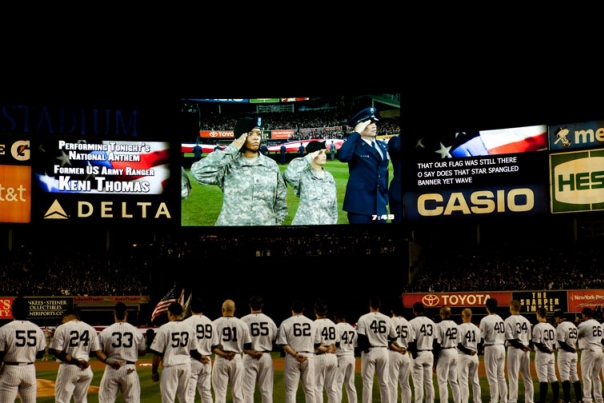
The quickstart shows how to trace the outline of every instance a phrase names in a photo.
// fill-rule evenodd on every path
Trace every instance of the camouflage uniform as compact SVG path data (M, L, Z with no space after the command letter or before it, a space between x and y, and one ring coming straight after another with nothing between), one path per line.
M203 159L193 164L190 172L197 181L204 185L218 185L223 192L224 197L222 209L215 225L220 226L272 225L280 225L287 214L286 194L287 190L285 183L277 165L273 160L259 153L257 159L250 159L243 157L235 146L230 145L224 151L218 150L213 152Z
M323 170L323 177L319 177L310 164L312 157L308 155L303 158L297 158L291 161L284 174L285 179L293 188L296 196L300 197L300 203L292 224L297 225L336 224L338 219L338 209L335 180L329 172Z

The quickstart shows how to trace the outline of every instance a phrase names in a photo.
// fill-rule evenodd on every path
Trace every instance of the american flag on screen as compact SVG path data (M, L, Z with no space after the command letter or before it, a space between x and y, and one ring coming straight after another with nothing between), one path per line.
M169 305L175 302L178 302L182 305L184 301L184 289L182 290L178 299L178 301L176 297L176 289L177 285L175 283L174 285L163 298L159 301L154 310L152 314L151 321L153 322L155 318L163 314L167 313Z
M437 160L449 158L458 158L520 153L547 150L547 125L537 125L524 127L478 131L470 131L451 133L444 133L434 136L423 136L419 134L414 145L414 153L424 160Z

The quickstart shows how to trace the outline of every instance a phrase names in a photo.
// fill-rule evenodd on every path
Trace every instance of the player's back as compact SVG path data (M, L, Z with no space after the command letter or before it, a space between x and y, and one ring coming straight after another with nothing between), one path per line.
M397 336L396 343L401 347L408 348L410 342L415 341L415 333L413 329L409 323L403 316L398 316L391 318L392 324L395 330Z
M478 345L482 339L482 335L480 329L474 324L470 322L464 323L458 325L459 330L461 339L460 343L466 348L471 350L478 351Z
M557 340L565 343L569 346L573 348L577 348L578 330L576 326L572 322L565 320L558 324L556 331L556 338Z
M71 320L61 325L56 329L55 336L53 340L51 348L55 350L60 350L79 360L88 360L91 351L98 351L100 347L95 329L84 322L77 320Z
M327 346L341 342L340 341L340 336L336 330L336 326L334 322L326 318L323 318L315 320L315 325L320 336L322 346Z
M480 325L480 329L483 335L485 346L498 345L503 345L505 342L505 325L503 319L499 315L495 314L490 314L481 319Z
M0 328L0 351L5 351L4 362L27 363L35 362L37 352L43 350L46 346L46 339L43 332L38 326L31 322L26 320L15 320L8 323Z
M336 350L336 354L338 357L347 354L354 354L354 348L357 347L357 332L355 328L348 323L342 322L336 324L336 330L340 337L340 343L338 349Z
M432 350L433 342L436 336L436 326L434 322L427 317L422 315L414 318L409 322L413 329L415 333L417 350Z
M215 320L214 324L219 342L222 346L222 351L229 352L242 353L244 348L244 344L251 343L251 338L248 327L241 319L231 316L227 317L221 317Z
M518 314L513 314L504 320L505 330L505 339L509 341L510 340L516 340L520 341L523 345L528 346L530 341L532 337L531 324L529 320L523 316Z
M603 329L602 325L594 319L589 319L578 325L578 341L580 349L593 348L597 348L601 349L601 341L603 337Z
M240 318L248 326L252 341L252 350L257 351L263 351L265 352L272 351L272 345L277 336L277 326L271 318L262 313L253 313Z
M218 344L217 340L217 336L213 322L205 315L193 315L183 321L183 322L193 328L196 335L197 343L197 348L200 354L204 356L208 356L212 354L212 346Z
M279 327L277 343L281 345L288 345L295 351L301 353L313 353L315 349L314 345L320 343L320 339L313 321L303 315L295 315L283 321Z
M392 323L389 317L379 312L370 312L360 317L357 323L357 332L359 335L363 335L367 337L370 347L388 347L389 344L388 339L397 337L396 336Z
M129 323L125 322L117 322L103 330L100 334L100 340L101 348L109 358L132 363L137 361L140 352L145 351L145 344L143 336L138 329Z
M443 320L437 324L436 340L440 344L442 348L456 348L460 341L461 341L458 326L456 323L451 320Z
M196 349L196 336L192 327L181 321L171 321L161 326L152 342L150 349L162 355L162 364L164 367L182 364L186 363L190 363L190 351Z
M552 325L548 323L544 322L539 322L533 329L533 343L541 343L545 347L551 350L554 350L556 345L556 331ZM536 345L534 346L535 351L540 351Z

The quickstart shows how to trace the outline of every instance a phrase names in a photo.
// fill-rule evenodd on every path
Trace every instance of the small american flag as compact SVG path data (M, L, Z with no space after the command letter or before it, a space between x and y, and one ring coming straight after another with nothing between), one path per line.
M161 315L167 313L169 305L175 302L181 302L176 299L176 283L163 298L159 301L154 310L152 314L151 321L153 322L156 317ZM181 299L182 297L182 291L181 293Z

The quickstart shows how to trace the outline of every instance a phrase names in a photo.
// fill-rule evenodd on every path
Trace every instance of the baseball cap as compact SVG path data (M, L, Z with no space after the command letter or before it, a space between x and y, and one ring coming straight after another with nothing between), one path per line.
M373 121L380 121L376 116L377 110L375 107L369 107L364 109L363 109L355 114L348 122L348 126L355 127L359 123L370 119Z

